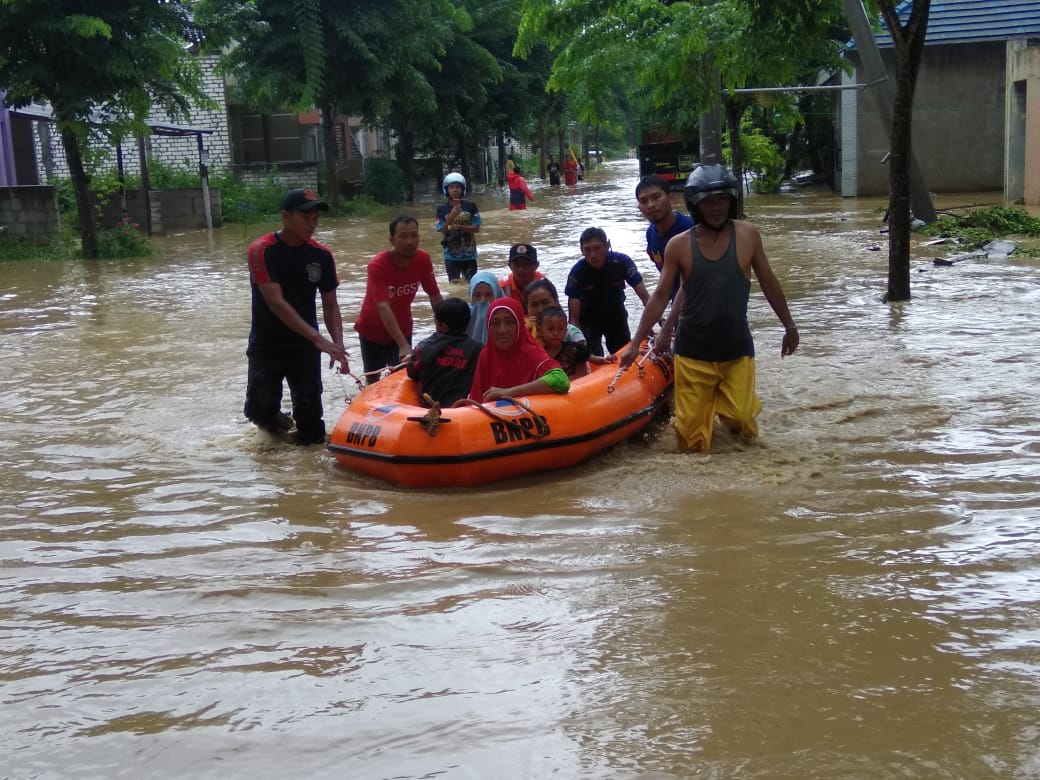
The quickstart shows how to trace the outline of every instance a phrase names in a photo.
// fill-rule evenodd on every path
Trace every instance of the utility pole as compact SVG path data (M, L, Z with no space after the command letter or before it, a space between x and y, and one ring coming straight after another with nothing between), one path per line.
M722 155L722 135L721 100L716 96L712 105L700 115L699 124L699 163L704 164L721 164L723 160ZM715 69L711 78L718 83L719 89L715 95L721 95L721 75Z

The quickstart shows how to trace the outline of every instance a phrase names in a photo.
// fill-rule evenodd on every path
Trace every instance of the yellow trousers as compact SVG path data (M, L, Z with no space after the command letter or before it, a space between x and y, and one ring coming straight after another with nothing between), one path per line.
M756 419L761 410L761 404L755 390L755 363L753 357L743 357L723 362L706 362L676 355L674 363L675 375L674 406L675 410L675 428L682 443L690 449L705 450L710 449L714 419L717 414L731 430L746 438L755 438L759 434Z

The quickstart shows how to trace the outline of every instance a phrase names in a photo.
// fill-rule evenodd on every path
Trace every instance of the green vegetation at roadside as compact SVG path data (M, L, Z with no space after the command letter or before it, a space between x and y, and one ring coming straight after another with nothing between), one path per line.
M998 206L970 212L964 215L941 214L935 222L925 226L919 231L920 235L953 239L966 249L974 250L996 239L1012 236L1040 237L1040 218L1032 217L1024 209L1002 206ZM1040 253L1035 249L1020 250L1020 253L1036 256Z
M209 177L209 188L221 192L221 214L224 223L256 223L276 220L280 211L281 200L288 188L282 183L278 167L273 165L262 180L245 182L236 180L230 173L219 173ZM366 177L359 194L329 211L330 216L366 216L381 211L385 206L400 203L404 198L404 180L399 167L391 160L370 160L366 165ZM149 182L152 190L201 188L201 178L197 169L186 159L182 165L172 165L156 160L149 165ZM52 182L58 187L59 210L63 219L75 223L76 205L70 179ZM92 176L91 190L107 200L118 193L119 183L115 170ZM143 185L139 175L126 175L123 186L127 189L138 189Z
M79 243L71 234L64 233L47 241L32 241L19 236L12 236L0 235L0 262L19 260L71 260L79 257Z

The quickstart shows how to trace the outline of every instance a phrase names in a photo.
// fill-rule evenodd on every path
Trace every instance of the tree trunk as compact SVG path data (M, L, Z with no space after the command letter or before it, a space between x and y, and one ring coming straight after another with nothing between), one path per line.
M414 134L411 130L400 126L397 130L398 139L397 160L405 178L406 203L414 203L415 162L414 147Z
M546 160L547 134L547 123L544 115L540 115L538 121L539 153L539 177L544 180L546 177Z
M78 227L81 240L82 254L84 258L98 258L96 218L90 196L90 177L85 171L79 139L75 132L66 126L61 131L61 139L74 188L78 214Z
M740 135L740 127L745 105L742 101L728 97L723 98L732 159L732 172L739 182L737 212L740 216L744 217L744 178L742 145Z
M911 94L908 98L904 81L907 77L905 63L896 63L896 90L893 108L892 135L889 162L889 178L890 194L888 210L889 246L889 262L886 301L907 300L911 299L910 284L910 219L909 170L910 136L912 124L912 84L910 88Z
M500 130L497 135L498 160L497 183L498 187L505 187L505 177L506 155L505 147L504 132Z
M900 25L892 0L881 0L879 4L894 42L895 68L895 92L893 108L889 177L890 189L889 212L889 263L886 302L898 301L911 299L910 282L911 160L913 103L916 84L927 28L930 0L915 0L910 16L905 27Z
M322 132L325 163L327 197L331 199L333 206L337 206L341 198L338 179L339 148L336 140L335 121L337 114L336 105L328 103L321 107L322 121Z
M469 144L464 141L460 141L457 146L456 151L456 155L459 162L459 170L466 179L468 184L467 192L471 192L475 183L475 175L473 170L471 150ZM441 182L437 182L438 190L440 187Z

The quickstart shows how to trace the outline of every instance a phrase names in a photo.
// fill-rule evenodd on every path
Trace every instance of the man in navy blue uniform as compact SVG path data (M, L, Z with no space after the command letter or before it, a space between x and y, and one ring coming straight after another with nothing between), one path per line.
M671 238L691 228L693 224L691 217L673 209L669 196L669 183L658 175L650 175L641 179L635 190L640 212L650 223L646 231L647 253L659 272L663 269L665 247ZM677 278L669 299L673 301L681 285L681 281Z
M252 304L252 323L247 346L248 374L244 415L259 427L275 434L287 434L295 417L295 444L325 443L325 425L323 417L320 353L330 354L330 367L338 361L343 372L350 371L343 341L342 321L337 299L338 278L332 253L312 238L318 223L318 212L330 208L309 189L291 190L283 199L281 209L282 229L255 239L248 251ZM331 339L324 336L318 331L315 293L321 295L324 322ZM292 400L293 418L281 411L283 381L288 385Z
M589 227L581 234L580 243L583 259L573 266L568 277L565 290L568 300L569 317L571 324L580 327L593 355L603 356L603 340L609 354L613 354L630 340L628 316L624 303L626 285L631 287L645 306L649 296L641 276L631 257L611 250L605 231L597 227Z

